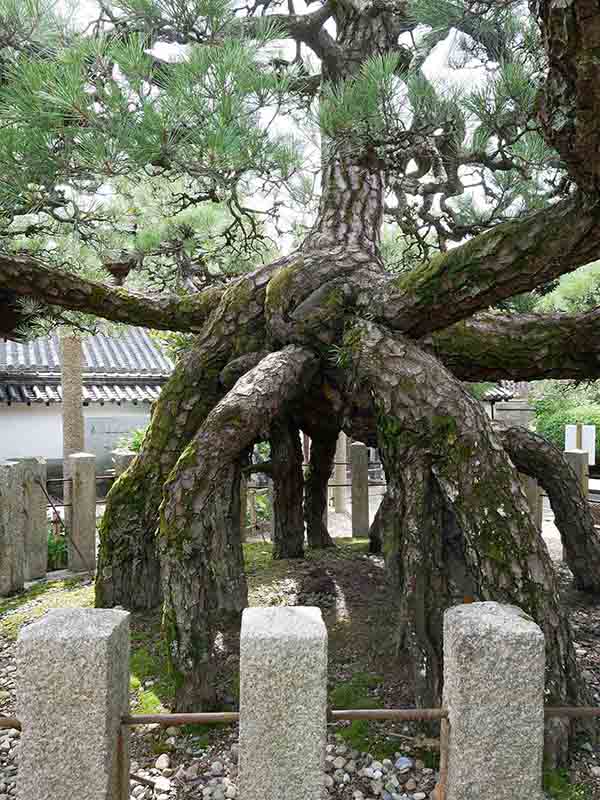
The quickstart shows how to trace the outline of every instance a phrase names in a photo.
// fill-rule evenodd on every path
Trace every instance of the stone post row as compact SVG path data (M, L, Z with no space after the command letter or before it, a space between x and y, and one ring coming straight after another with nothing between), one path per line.
M128 742L119 720L128 707L129 641L127 612L95 609L59 609L21 631L17 645L17 707L22 726L20 765L17 787L19 800L125 800L128 796ZM434 796L455 800L514 800L515 794L528 800L542 800L542 763L544 720L544 637L538 626L518 608L487 602L454 607L444 614L444 703L449 718L449 744L444 787L438 786ZM327 721L327 632L319 609L306 607L247 608L243 615L240 648L240 702L239 787L242 800L322 800Z

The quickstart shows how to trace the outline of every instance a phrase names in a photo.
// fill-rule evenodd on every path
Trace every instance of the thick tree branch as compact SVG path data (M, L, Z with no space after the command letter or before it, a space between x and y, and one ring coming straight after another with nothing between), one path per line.
M580 702L588 695L585 686L578 676L569 623L559 604L556 577L545 545L533 521L516 472L480 404L473 400L440 363L404 337L391 335L382 327L359 320L350 332L353 344L352 364L355 380L367 385L371 390L377 415L378 438L390 485L398 484L404 466L413 463L413 459L428 459L431 471L444 500L452 512L461 535L462 561L477 599L514 603L532 616L542 628L546 639L546 699L550 702L569 700ZM413 559L403 587L408 610L423 608L422 598L431 597L432 585L429 575L421 575L421 559ZM420 476L415 474L410 487L416 504L427 508L420 495L427 490L423 469ZM411 515L413 538L418 534L418 518L423 519L423 512ZM406 501L399 492L398 508L401 512Z
M513 316L494 314L483 314L453 325L422 340L423 344L432 350L456 376L464 380L473 381L509 379L514 380L529 380L549 378L574 379L582 380L600 377L600 308L589 312L578 314L533 314Z
M500 225L445 253L440 254L409 273L390 280L379 277L379 286L359 297L358 305L393 328L416 338L444 328L502 300L533 289L597 258L600 254L600 206L588 204L581 196L575 196L540 212Z
M179 678L175 704L179 710L197 707L214 691L211 672L214 668L214 641L219 631L240 613L247 601L247 594L239 529L240 523L239 488L240 454L269 429L271 420L308 386L318 367L318 360L311 352L292 346L269 355L242 377L206 418L175 466L165 484L159 538L165 606L164 617L171 642L176 637L177 646L169 648L172 663Z
M333 76L338 73L341 55L340 49L336 42L324 27L325 22L333 15L333 3L328 1L315 11L307 14L269 14L267 19L281 30L283 35L308 46L323 63L329 76ZM251 35L258 25L264 23L264 17L249 17L243 21L244 31Z
M46 304L59 306L64 309L90 313L109 320L159 329L192 332L199 331L222 295L224 289L215 287L185 299L174 295L150 297L83 278L75 274L44 265L29 256L16 256L0 255L0 290L10 290L18 297L33 297Z

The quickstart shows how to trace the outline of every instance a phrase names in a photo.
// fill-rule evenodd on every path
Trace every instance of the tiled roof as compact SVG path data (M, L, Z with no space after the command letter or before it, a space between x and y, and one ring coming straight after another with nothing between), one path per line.
M110 336L102 333L87 337L82 340L85 362L84 373L99 374L155 375L165 377L172 371L173 363L156 345L146 330L139 328L127 327L122 334ZM13 374L21 376L33 374L53 374L60 375L60 348L58 336L54 335L26 342L0 340L0 374Z
M151 403L158 398L162 384L125 384L101 383L97 384L83 385L83 405L112 403L119 405L123 402L137 404ZM62 402L62 388L59 384L23 383L17 383L5 382L0 379L0 403L52 404Z
M483 395L483 400L490 402L508 401L515 397L516 389L514 382L510 381L502 381L497 385L487 390Z
M172 371L173 363L157 346L144 329L128 327L121 335L98 334L83 339L83 349L85 362L83 380L83 405L93 403L151 403L158 397L161 387ZM57 335L28 342L0 341L0 403L41 403L48 404L62 402L62 389L60 383L60 348Z

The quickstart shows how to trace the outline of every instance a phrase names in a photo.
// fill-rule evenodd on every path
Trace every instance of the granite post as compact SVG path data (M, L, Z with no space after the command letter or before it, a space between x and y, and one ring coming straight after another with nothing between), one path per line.
M17 794L18 800L129 800L129 758L127 729L120 725L121 716L129 710L129 613L118 610L90 609L56 609L48 612L43 619L22 629L17 642L17 712L22 725Z
M579 449L572 449L564 451L564 456L575 473L585 500L589 499L589 458L587 450ZM566 562L566 552L563 547L563 561Z
M25 563L24 534L25 522L23 498L23 466L16 462L5 462L0 464L0 596L8 596L23 590L25 575Z
M531 800L542 800L542 768L544 737L544 678L545 658L543 633L534 621L518 608L493 602L482 602L450 608L444 615L444 706L448 709L450 728L448 768L447 800L514 800L516 795Z
M538 482L535 478L520 473L520 476L524 491L527 498L531 513L537 527L541 532L543 523L543 501Z
M243 613L240 646L240 731L239 780L240 796L245 800L321 800L323 789L324 752L326 739L327 665L327 632L319 609L311 607L275 607L271 608L246 608Z
M116 449L110 453L114 467L115 473L117 477L124 473L132 462L137 457L137 452L126 449Z
M87 453L73 453L68 458L70 476L72 480L71 489L71 528L69 532L68 551L68 560L69 568L75 572L87 571L94 573L96 561L96 510L95 455Z
M25 512L24 525L24 577L26 581L45 577L48 565L48 535L47 500L42 487L46 487L47 471L45 458L28 458L20 461L23 475L23 499Z
M351 445L352 489L351 499L352 503L352 536L360 538L368 537L369 530L368 461L368 448L362 443L356 442Z
M584 496L587 500L589 493L589 480L588 451L581 449L573 449L564 451L564 456L576 474L577 478Z
M347 451L347 438L345 432L340 432L338 437L335 455L334 474L334 488L333 495L334 509L336 513L346 513L347 475L347 459L346 455Z

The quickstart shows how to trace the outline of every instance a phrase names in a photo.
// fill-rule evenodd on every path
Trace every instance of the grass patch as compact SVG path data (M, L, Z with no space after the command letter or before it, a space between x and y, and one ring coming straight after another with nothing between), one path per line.
M50 609L54 608L77 607L92 607L94 602L94 584L81 585L85 578L81 577L66 580L38 583L26 592L22 594L3 601L0 605L0 633L10 639L16 639L20 630L23 626L40 618Z
M137 616L132 614L130 670L130 689L133 695L132 702L132 712L141 714L160 713L171 708L175 692L175 681L170 669L166 646L161 634L160 613L156 613Z
M544 789L550 796L556 800L592 800L591 788L580 784L571 784L567 770L548 770L544 772Z
M339 684L330 691L330 702L333 709L373 709L382 707L382 703L379 698L369 693L369 690L374 690L381 684L382 680L381 676L377 676L362 672L356 672L349 681Z
M264 577L268 577L270 573L284 574L287 570L288 559L274 561L272 557L272 544L268 542L254 542L243 544L245 571L248 576L260 574ZM369 540L365 539L335 538L336 548L324 549L307 549L305 553L306 560L322 562L340 559L358 558L368 554Z
M382 700L371 692L382 683L382 677L364 672L356 672L351 679L334 687L329 694L331 708L340 710L359 709L374 709L383 707ZM397 747L397 743L387 739L381 734L377 723L366 720L353 720L350 724L340 728L337 732L351 748L360 752L368 752L378 759L392 757Z

